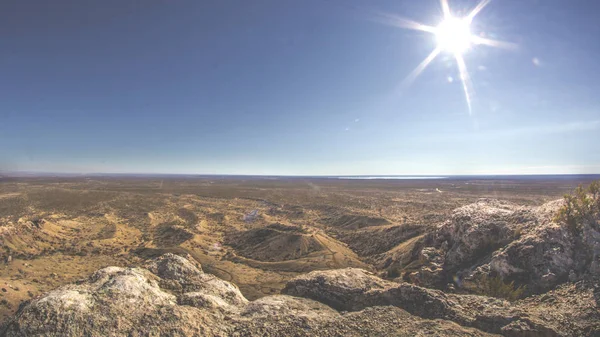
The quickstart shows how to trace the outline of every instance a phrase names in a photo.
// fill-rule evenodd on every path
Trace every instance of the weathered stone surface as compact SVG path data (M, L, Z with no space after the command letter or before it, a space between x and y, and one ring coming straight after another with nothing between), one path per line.
M216 335L225 335L226 328L219 323L216 316L208 312L202 313L194 312L192 307L177 306L176 296L159 287L159 278L145 269L131 268L108 267L95 272L87 281L80 284L62 287L30 302L21 307L16 316L5 328L4 335L11 336L33 336L37 335L52 336L98 336L132 334L145 334L144 332L159 331L172 334L191 334L201 332Z
M347 268L329 271L314 271L305 275L300 276L288 282L282 293L288 294L294 296L310 298L326 304L338 310L342 310L349 311L358 310L366 306L357 302L366 294L373 291L386 289L390 287L395 283L383 280L364 270L355 268Z
M146 266L149 270L159 277L162 287L178 293L198 293L206 295L212 295L228 304L237 305L248 303L236 285L218 278L211 274L207 274L203 273L201 267L191 262L192 258L187 259L173 254L166 254L149 262Z
M300 276L288 283L284 291L287 295L272 295L250 302L245 299L233 284L204 273L198 265L182 257L167 254L147 263L149 269L110 267L95 272L87 280L59 288L22 305L16 315L0 331L7 336L157 336L161 335L190 336L434 336L489 336L496 334L511 336L591 336L600 331L596 302L589 300L597 294L584 285L550 293L552 298L576 324L559 319L561 313L555 313L552 320L544 319L550 299L537 297L512 304L498 299L468 295L452 295L406 283L385 281L366 271L352 268L314 272Z
M563 225L555 223L552 218L562 204L562 200L552 201L538 207L519 206L491 199L483 199L475 203L456 209L451 219L442 224L432 233L428 234L427 243L421 250L419 256L420 268L408 274L408 280L416 284L438 288L446 286L448 282L453 282L456 286L469 288L483 276L499 276L506 281L514 281L519 285L525 285L529 294L547 291L568 280L575 281L586 275L593 277L600 277L600 226L598 222L581 224L582 229L580 233L573 233Z
M600 323L593 323L600 318L600 313L588 310L589 316L580 315L575 318L583 328L569 331L570 323L547 320L545 310L537 310L534 303L524 302L529 304L513 303L502 300L483 296L446 294L438 290L428 289L406 283L399 283L382 281L372 274L362 270L349 268L340 270L316 271L296 278L288 283L283 292L290 295L305 297L328 304L340 310L357 311L376 306L393 306L401 308L414 315L428 319L440 319L452 321L464 326L473 327L483 331L512 336L571 336L575 330L579 335L584 331L595 331L600 328ZM585 308L598 308L596 303L584 303L590 298L588 289L588 295L584 296L577 295L572 298L573 303Z

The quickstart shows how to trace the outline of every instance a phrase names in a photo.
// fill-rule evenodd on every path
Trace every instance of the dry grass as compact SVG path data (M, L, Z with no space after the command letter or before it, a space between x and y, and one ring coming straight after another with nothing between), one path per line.
M0 284L7 292L0 291L0 316L5 317L17 309L20 302L61 285L85 277L98 268L109 265L139 265L148 257L166 252L190 253L207 271L238 284L245 295L251 299L278 292L290 277L313 270L353 266L376 270L398 267L410 268L414 250L428 229L447 218L453 209L483 197L505 199L524 204L539 204L559 197L579 182L556 181L538 182L482 181L348 181L333 179L241 179L211 178L39 178L0 180L0 239L4 248L0 253L1 262L12 256L12 262L0 266ZM261 254L248 254L248 242L234 243L235 233L254 233L275 223L283 225L272 230L269 243L257 243ZM243 220L253 210L259 215L250 221ZM299 230L285 232L288 227Z

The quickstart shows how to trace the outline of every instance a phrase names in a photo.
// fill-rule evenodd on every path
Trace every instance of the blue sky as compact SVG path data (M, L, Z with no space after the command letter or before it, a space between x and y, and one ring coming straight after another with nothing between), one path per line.
M494 0L474 20L471 32L518 44L515 51L476 45L464 55L474 88L473 109L469 114L453 55L444 52L408 87L402 81L437 45L431 34L393 27L382 20L381 12L436 26L442 18L439 1L281 0L233 1L142 1L120 0L90 1L30 1L4 0L0 5L0 170L17 171L262 174L429 174L600 173L600 62L600 25L597 20L600 3L589 1L539 0ZM456 16L477 5L476 1L449 1Z

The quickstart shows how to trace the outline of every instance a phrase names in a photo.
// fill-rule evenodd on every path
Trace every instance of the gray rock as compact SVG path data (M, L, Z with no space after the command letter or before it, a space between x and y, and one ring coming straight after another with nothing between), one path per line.
M591 304L592 293L575 288L552 294L555 302L576 319L578 325L567 325L559 319L543 320L538 313L526 310L537 305L546 306L548 301L543 299L514 304L491 298L467 295L451 295L410 284L385 281L366 271L352 268L308 273L293 280L286 285L286 295L269 296L250 302L242 296L236 286L205 273L194 263L184 258L168 254L147 263L149 269L110 267L99 270L84 281L62 287L23 304L13 318L0 331L3 336L297 336L490 336L497 334L512 336L548 336L591 335L599 330L594 322L600 321L596 307Z
M145 267L160 278L161 287L177 293L199 293L207 295L213 295L231 305L238 305L247 303L247 301L241 293L238 287L231 283L218 278L211 274L203 273L201 267L190 262L192 258L189 260L173 254L169 253L157 258L149 262Z
M393 306L403 309L412 314L427 319L441 319L451 321L466 327L473 327L486 332L514 336L569 336L564 327L554 322L548 322L543 319L545 312L534 314L523 308L503 300L480 296L446 294L440 291L428 289L406 283L386 282L363 270L349 268L340 270L316 271L296 278L288 282L283 292L290 295L304 297L328 304L340 310L358 311L377 306Z
M580 275L587 274L593 277L600 277L600 227L597 222L582 224L581 234L574 235L564 226L553 221L553 217L562 204L562 200L553 201L538 207L519 206L490 199L483 199L475 203L454 210L452 218L444 223L428 236L427 244L421 250L419 256L420 268L409 275L409 279L416 284L433 287L442 287L453 280L457 286L471 288L483 276L499 276L506 280L515 281L519 285L525 285L528 293L537 293L547 291L568 280L571 270Z

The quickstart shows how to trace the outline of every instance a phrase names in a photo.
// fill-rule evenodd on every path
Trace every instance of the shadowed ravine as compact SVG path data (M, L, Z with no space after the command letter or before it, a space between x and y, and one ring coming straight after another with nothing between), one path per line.
M564 203L559 197L580 181L515 182L495 181L395 181L391 182L315 180L309 185L300 181L220 181L205 185L201 179L164 180L159 190L152 181L126 181L101 177L98 183L73 178L55 181L26 180L2 182L0 239L4 248L2 253L0 311L6 331L17 335L144 334L148 332L190 335L319 335L316 331L337 335L365 335L360 331L372 331L372 335L418 335L418 331L434 331L442 336L499 334L509 336L592 336L598 332L598 276L599 226L587 220L579 223L577 233L557 221L555 216ZM187 270L190 265L200 264L204 273L192 272L194 280L170 279L149 266L164 260L166 270ZM236 294L202 292L224 281ZM146 317L122 302L129 297L138 306L151 306ZM99 330L95 323L106 320L118 330ZM55 319L56 325L43 324L40 314ZM187 257L186 263L174 255Z

